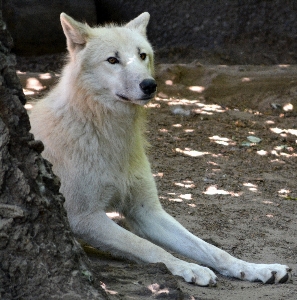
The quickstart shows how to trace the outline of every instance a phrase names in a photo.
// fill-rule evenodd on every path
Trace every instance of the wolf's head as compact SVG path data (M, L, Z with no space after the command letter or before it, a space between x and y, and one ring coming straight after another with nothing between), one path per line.
M118 101L143 105L155 96L156 88L157 85L153 77L154 69L154 61L152 48L146 37L146 29L150 16L146 11L134 19L124 26L109 25L104 27L98 27L92 28L85 24L80 23L63 13L61 15L61 23L67 39L67 45L71 60L70 63L76 65L72 69L77 71L79 81L83 83L98 101L104 101L108 106L113 104L110 102Z

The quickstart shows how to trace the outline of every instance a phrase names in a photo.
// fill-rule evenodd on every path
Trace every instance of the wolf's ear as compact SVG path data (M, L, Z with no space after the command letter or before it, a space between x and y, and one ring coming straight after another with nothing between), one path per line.
M138 30L142 35L146 36L146 29L150 18L150 14L148 12L144 12L134 19L130 21L130 22L125 25L125 27Z
M82 49L86 43L88 38L88 32L90 28L87 24L83 24L79 22L76 21L66 14L65 13L61 13L60 18L62 27L65 35L67 39L67 46L70 53L76 49Z

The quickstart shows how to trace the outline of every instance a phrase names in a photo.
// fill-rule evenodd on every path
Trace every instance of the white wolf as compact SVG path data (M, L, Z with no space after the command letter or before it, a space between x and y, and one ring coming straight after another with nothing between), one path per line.
M154 79L153 50L146 37L146 29L149 19L149 13L143 13L124 26L111 25L103 27L92 28L76 21L62 12L61 17L62 26L66 36L69 53L69 61L62 73L61 80L48 96L37 104L31 115L32 131L37 139L42 140L45 146L44 156L53 164L53 170L61 179L61 191L66 199L65 205L71 227L76 236L93 246L109 252L115 255L150 263L163 262L173 274L181 276L188 282L192 282L202 286L215 285L217 278L214 272L208 268L178 259L162 248L174 251L205 265L225 275L252 281L258 280L267 283L283 283L290 279L290 270L286 265L274 264L253 264L233 257L224 251L200 239L189 232L173 218L164 211L161 206L145 149L146 142L144 137L145 119L144 105L155 96L156 84ZM110 209L116 210L124 215L133 233L121 227L111 220L105 213Z

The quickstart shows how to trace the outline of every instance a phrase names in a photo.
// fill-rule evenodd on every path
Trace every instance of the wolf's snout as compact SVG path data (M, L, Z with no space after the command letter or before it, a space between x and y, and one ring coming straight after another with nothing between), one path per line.
M141 89L144 93L144 94L148 95L153 94L156 90L157 84L155 80L153 79L144 79L139 85Z

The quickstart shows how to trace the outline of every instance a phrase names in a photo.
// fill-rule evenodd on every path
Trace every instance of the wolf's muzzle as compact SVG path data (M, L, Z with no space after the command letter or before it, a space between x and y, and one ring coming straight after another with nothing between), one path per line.
M150 95L156 92L157 84L155 80L153 79L144 79L139 85L144 94L149 95Z

